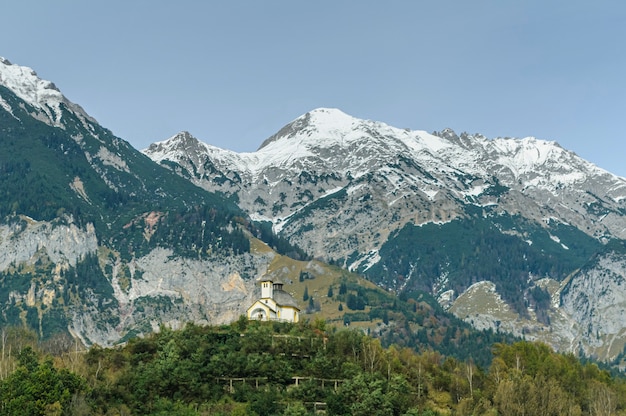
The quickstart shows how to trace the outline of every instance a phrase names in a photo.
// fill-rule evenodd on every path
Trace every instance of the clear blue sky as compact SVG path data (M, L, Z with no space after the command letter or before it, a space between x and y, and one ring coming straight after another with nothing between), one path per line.
M14 63L34 68L42 78L54 81L61 91L114 133L140 149L185 129L207 143L237 151L253 151L268 137L297 116L318 107L336 107L356 117L386 122L397 127L432 131L450 127L458 132L481 133L491 138L499 136L523 137L531 136L554 141L612 172L626 177L626 144L622 125L626 115L626 1L424 1L314 0L146 1L22 0L3 3L0 30L0 54Z

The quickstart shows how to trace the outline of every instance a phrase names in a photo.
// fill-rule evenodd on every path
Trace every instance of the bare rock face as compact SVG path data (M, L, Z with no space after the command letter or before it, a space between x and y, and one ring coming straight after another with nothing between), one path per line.
M102 330L102 322L98 314L102 313L102 309L95 309L89 313L75 314L71 326L72 332L80 336L86 344L110 345L131 334L146 333L158 331L161 325L178 329L188 322L203 324L223 324L235 321L249 306L254 300L256 280L242 277L239 271L244 270L254 276L263 275L272 257L244 255L234 259L215 258L210 260L193 260L174 256L171 250L159 248L127 265L119 263L114 268L112 281L117 307L114 309L120 320ZM130 279L123 273L124 268L130 273Z
M574 275L562 293L562 307L580 327L578 338L580 346L587 354L603 358L613 358L618 354L622 352L626 343L626 327L624 318L626 314L626 257L622 254L611 252L600 257L589 267Z
M11 265L15 265L28 261L39 256L47 256L50 261L63 267L76 265L76 262L88 253L95 252L97 247L97 238L93 226L89 225L85 229L81 229L72 222L66 223L62 221L55 223L43 221L36 221L27 217L16 218L11 224L0 225L0 271L8 269Z
M265 274L274 254L270 252L225 257L218 255L208 259L197 260L176 256L171 249L157 248L145 256L125 262L99 245L93 226L88 225L82 230L70 220L59 224L22 218L9 225L0 225L0 271L9 279L14 279L13 288L6 295L10 303L41 311L40 327L49 313L68 317L68 330L86 345L97 344L108 347L130 336L157 331L161 325L177 328L188 322L219 324L235 321L254 301L256 294L256 278ZM90 278L81 273L76 281L69 279L80 261L89 255L98 257L103 270L108 271L102 282L94 281L99 287L89 286ZM37 272L37 268L54 271L50 274ZM22 270L19 275L16 264Z

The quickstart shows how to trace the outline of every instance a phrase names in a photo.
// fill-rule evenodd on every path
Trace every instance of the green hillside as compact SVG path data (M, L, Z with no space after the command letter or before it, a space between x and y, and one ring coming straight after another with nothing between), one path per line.
M568 415L626 414L626 382L600 369L594 364L582 364L574 356L557 354L544 345L526 342L490 345L494 358L485 366L477 365L472 359L458 360L430 350L415 350L394 346L388 348L357 330L331 329L323 322L292 324L249 321L243 318L229 326L203 327L190 324L178 332L162 328L160 333L144 338L132 339L124 347L105 350L96 346L85 352L70 350L52 357L35 353L33 337L22 331L3 332L6 350L0 362L0 415L82 414L87 415L310 415L322 412L328 415Z
M23 214L38 220L53 220L65 214L72 214L75 220L82 224L93 222L101 235L113 236L138 215L152 211L189 209L194 206L208 206L216 208L221 212L219 219L240 212L236 206L217 195L203 191L177 175L153 162L130 145L96 123L82 124L73 113L64 110L64 128L50 126L29 115L26 104L19 106L19 101L10 90L0 86L3 96L17 109L14 116L5 111L0 111L0 201L0 218L16 214Z

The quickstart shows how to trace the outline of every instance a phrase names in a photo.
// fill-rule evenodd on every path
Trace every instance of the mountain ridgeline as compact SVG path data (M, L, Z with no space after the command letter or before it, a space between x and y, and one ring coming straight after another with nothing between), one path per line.
M626 339L618 308L625 306L620 294L608 315L600 295L604 288L620 286L626 273L621 262L611 262L613 273L595 273L596 292L590 292L577 282L591 270L597 270L602 252L611 259L611 241L622 241L626 236L626 180L599 168L553 142L529 138L489 138L465 133L458 135L450 129L432 133L399 129L377 122L357 119L334 109L317 109L291 122L251 153L237 153L207 145L185 132L147 147L143 153L204 189L231 197L255 220L270 223L277 234L315 257L359 273L378 285L397 294L422 291L436 297L442 306L478 328L489 328L547 342L555 348L613 360L622 352ZM587 315L571 309L571 297L586 304L596 315ZM596 316L607 325L593 325Z

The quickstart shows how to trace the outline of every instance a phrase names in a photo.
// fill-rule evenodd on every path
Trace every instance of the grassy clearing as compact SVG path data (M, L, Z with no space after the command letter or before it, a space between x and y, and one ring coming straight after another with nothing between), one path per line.
M290 293L298 303L301 310L303 318L313 321L320 319L343 325L343 316L345 312L350 312L345 303L337 299L342 281L355 283L367 289L383 290L367 280L347 271L316 260L306 261L299 261L276 253L270 264L264 277L268 276L284 283L284 290ZM258 239L251 238L251 249L252 253L264 254L274 252L267 245ZM321 310L310 314L305 313L310 300L304 300L305 289L315 302L319 302ZM375 321L361 322L357 325L365 329L376 326L377 322ZM303 271L309 278L300 281L300 275ZM328 297L329 289L332 285L333 297ZM341 303L344 311L338 310ZM369 306L363 312L369 312Z

